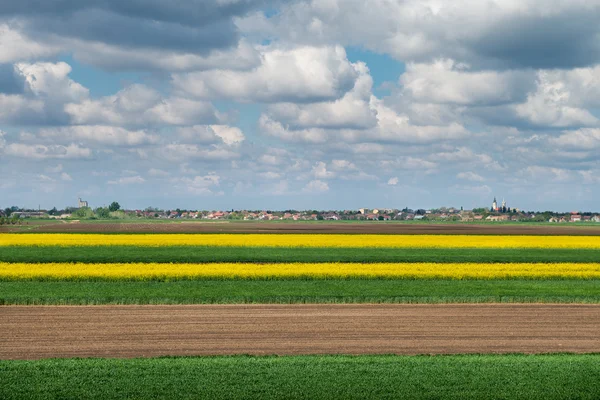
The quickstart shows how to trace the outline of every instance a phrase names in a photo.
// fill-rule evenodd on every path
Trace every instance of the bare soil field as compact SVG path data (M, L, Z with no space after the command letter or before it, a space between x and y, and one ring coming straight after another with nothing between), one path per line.
M525 225L457 224L415 224L364 222L360 223L337 223L333 222L315 223L304 223L234 222L199 222L177 223L83 223L62 223L26 226L26 231L44 233L185 233L275 233L279 234L292 233L314 233L363 234L462 234L507 235L600 235L600 226L589 226ZM0 227L0 232L16 232L23 231L24 227Z
M224 355L228 354L281 355L312 354L420 354L499 353L600 352L600 305L537 305L514 304L456 305L196 305L172 306L0 306L0 359L35 359L53 357L143 357L167 355Z

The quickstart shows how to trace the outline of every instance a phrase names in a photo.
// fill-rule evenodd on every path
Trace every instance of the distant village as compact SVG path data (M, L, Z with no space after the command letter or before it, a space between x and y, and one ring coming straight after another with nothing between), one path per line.
M468 210L462 208L446 207L431 209L362 208L355 210L320 211L316 210L286 210L282 211L262 210L189 210L185 209L163 210L151 207L141 210L122 209L118 202L113 202L109 206L93 208L86 201L79 198L76 206L61 209L41 210L23 209L15 206L0 210L0 224L30 219L82 220L97 219L144 219L167 220L201 220L276 221L280 220L293 221L345 221L349 220L362 221L410 221L433 222L528 222L570 223L585 222L600 223L600 214L589 212L581 212L559 213L550 211L540 212L531 212L509 207L504 199L500 204L494 197L491 207Z

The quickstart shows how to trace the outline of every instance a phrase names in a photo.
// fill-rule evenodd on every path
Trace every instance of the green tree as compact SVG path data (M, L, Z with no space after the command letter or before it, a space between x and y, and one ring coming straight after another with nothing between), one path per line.
M126 215L124 211L120 210L118 211L110 212L110 218L119 219L127 219L128 216Z
M110 212L114 212L120 210L121 208L121 207L119 203L115 201L110 204L108 208Z
M73 213L73 217L74 216L78 218L90 218L94 217L94 213L90 207L84 207L80 208Z
M8 218L13 212L15 212L20 211L19 207L15 206L11 206L13 207L7 208L4 211L4 212Z
M96 217L102 219L106 219L110 218L110 211L108 208L104 207L100 207L96 209L95 212Z

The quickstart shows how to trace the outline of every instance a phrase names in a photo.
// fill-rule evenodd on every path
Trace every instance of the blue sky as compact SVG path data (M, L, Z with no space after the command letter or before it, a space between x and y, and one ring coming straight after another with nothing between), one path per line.
M69 78L88 88L91 96L96 98L104 96L109 96L117 92L127 86L136 83L143 84L145 80L150 80L151 76L146 72L139 73L135 71L108 71L101 69L89 64L79 62L73 58L71 54L66 54L56 60L69 64L72 69L69 74Z
M361 207L488 207L493 197L506 198L509 206L532 210L600 210L595 200L600 194L600 26L600 0L519 1L360 0L192 0L174 5L158 0L55 1L50 8L34 0L22 0L0 10L0 206L53 207L74 205L80 196L96 207L116 200L129 209L145 207L219 209L353 209Z

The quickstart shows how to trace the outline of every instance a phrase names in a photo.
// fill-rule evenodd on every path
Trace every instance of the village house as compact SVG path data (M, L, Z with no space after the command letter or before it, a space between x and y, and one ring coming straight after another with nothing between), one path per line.
M226 217L226 213L221 211L215 211L208 213L205 218L208 219L223 219Z
M244 220L254 220L258 218L258 214L254 213L248 213L244 216Z

